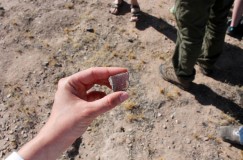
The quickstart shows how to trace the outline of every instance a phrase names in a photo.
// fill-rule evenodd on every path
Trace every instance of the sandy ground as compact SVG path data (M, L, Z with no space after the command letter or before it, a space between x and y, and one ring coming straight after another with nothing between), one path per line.
M141 21L137 23L130 23L129 4L125 4L121 15L115 16L108 13L110 1L89 0L57 0L53 1L41 0L0 0L0 6L5 9L0 11L0 132L0 158L5 158L12 150L17 150L34 136L44 124L50 113L57 82L61 78L72 74L80 70L95 66L120 66L128 68L131 76L129 89L130 99L120 106L95 120L84 135L76 142L76 146L70 149L60 159L121 160L219 160L224 159L243 160L243 148L223 142L216 133L221 125L235 125L243 123L243 107L241 102L243 93L243 46L242 41L227 36L223 54L217 63L217 70L210 78L201 74L196 65L197 74L192 89L186 92L164 81L159 74L159 65L169 60L173 53L176 37L176 24L173 16L168 11L174 5L172 0L151 1L139 0L143 13Z

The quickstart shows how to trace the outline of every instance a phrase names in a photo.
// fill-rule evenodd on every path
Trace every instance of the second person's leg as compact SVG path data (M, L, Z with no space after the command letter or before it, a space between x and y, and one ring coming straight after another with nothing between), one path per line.
M138 21L140 13L140 8L139 4L137 0L131 0L131 11L132 15L130 21L135 22L133 21Z
M208 23L206 28L206 32L204 40L203 48L203 52L200 56L198 60L199 64L202 68L203 69L207 70L210 75L210 70L212 70L215 62L223 51L223 50L225 35L227 27L227 18L231 5L232 7L233 0L216 0L214 4L211 9Z

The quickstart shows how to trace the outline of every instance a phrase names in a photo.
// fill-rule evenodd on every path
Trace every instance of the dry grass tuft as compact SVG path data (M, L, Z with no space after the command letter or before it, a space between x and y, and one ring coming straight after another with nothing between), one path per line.
M126 101L123 105L123 106L125 109L126 110L132 110L136 108L137 106L137 104L135 102L131 101Z
M238 121L234 118L226 114L222 114L221 117L221 119L225 120L225 124L224 125L234 124L238 124Z
M66 3L64 6L64 8L69 9L74 9L74 3L68 2L70 3Z
M144 119L144 115L142 114L130 114L132 113L128 114L126 117L126 120L129 122L139 121Z

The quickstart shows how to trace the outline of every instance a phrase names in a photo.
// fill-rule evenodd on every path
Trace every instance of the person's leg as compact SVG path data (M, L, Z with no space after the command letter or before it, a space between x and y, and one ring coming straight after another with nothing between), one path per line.
M232 27L236 27L239 23L243 13L243 0L235 0L233 10L232 16L232 20L230 26Z
M235 0L234 5L233 11L232 13L232 17L230 25L229 25L226 33L231 36L236 37L238 37L239 33L241 32L238 26L239 26L239 25L243 11L243 0Z
M117 15L119 12L119 10L122 4L123 0L114 0L114 1L111 5L111 7L109 11L111 14Z
M198 58L201 53L202 45L205 32L205 29L209 16L210 9L215 0L176 0L175 7L176 11L175 15L177 23L178 28L177 33L177 40L175 50L172 59L173 66L164 64L160 65L160 71L163 79L172 83L183 89L188 89L190 86L190 82L192 82L195 76L195 71L194 66Z
M224 40L227 27L227 18L231 5L232 7L233 0L216 0L214 4L211 9L208 23L206 29L206 33L204 39L203 47L203 52L198 59L198 63L202 70L205 69L209 71L213 69L214 64L222 52L223 52Z
M140 13L140 8L139 4L137 0L131 0L131 11L132 15L130 21L134 22L138 21Z
M139 6L139 4L137 0L131 0L131 5Z
M177 76L183 78L193 80L195 75L194 66L196 62L198 57L201 53L202 44L205 32L205 27L207 23L211 6L214 0L176 0L176 19L178 27L177 38L176 46L172 61L173 61L173 65Z

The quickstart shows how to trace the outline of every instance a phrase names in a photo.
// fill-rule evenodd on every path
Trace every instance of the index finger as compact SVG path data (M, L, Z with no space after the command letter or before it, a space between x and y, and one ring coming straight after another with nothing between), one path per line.
M82 84L87 86L95 84L101 81L107 81L108 83L108 78L111 76L121 73L127 72L127 70L126 68L114 67L95 67L85 70L81 71L71 76L70 79L75 85Z

